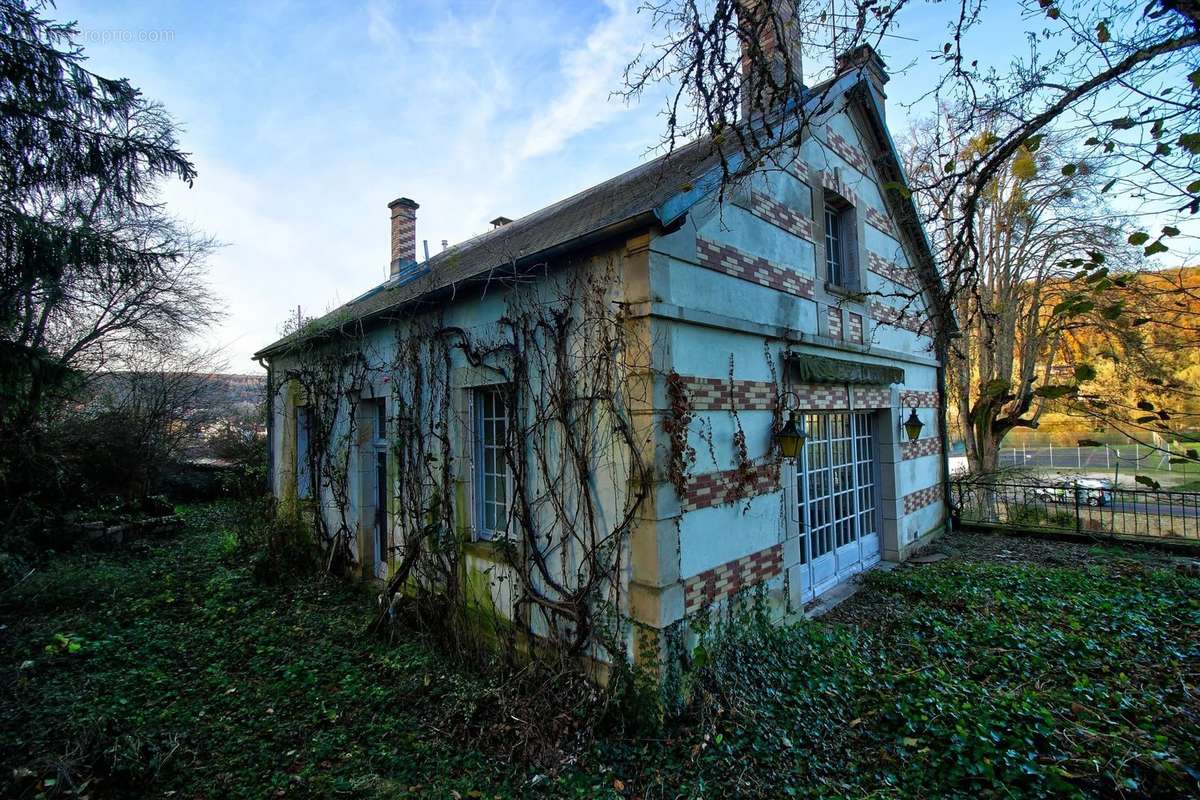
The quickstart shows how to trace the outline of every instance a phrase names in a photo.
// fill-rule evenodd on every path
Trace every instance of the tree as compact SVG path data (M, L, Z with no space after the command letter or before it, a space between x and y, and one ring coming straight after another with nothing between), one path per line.
M999 69L982 65L969 50L971 32L986 32L991 13L981 0L963 0L941 46L930 55L938 69L929 79L927 96L957 111L947 141L965 141L985 129L990 135L968 153L941 152L938 196L958 205L928 210L957 224L960 233L943 257L948 296L971 290L982 265L974 219L994 181L1024 148L1034 148L1047 132L1068 135L1083 157L1104 155L1104 192L1131 197L1168 223L1136 240L1151 255L1165 250L1179 231L1170 218L1200 211L1200 180L1195 180L1200 147L1200 13L1193 2L1154 0L1148 3L1125 0L1023 0L1019 4L1031 44L1030 55ZM807 132L812 116L822 110L821 89L805 87L803 73L784 48L764 45L777 42L829 42L834 54L852 53L865 44L877 48L907 14L919 14L933 3L907 0L884 4L869 0L845 2L840 13L824 0L719 0L703 6L686 0L661 0L649 6L662 39L627 68L625 94L635 97L659 82L673 85L662 144L669 149L686 140L706 137L720 157L722 190L753 172L783 158ZM1073 163L1061 165L1065 175L1079 168Z
M46 427L90 377L145 348L161 350L203 329L218 316L203 277L203 260L214 243L172 219L155 195L162 180L177 179L191 184L196 168L178 145L176 124L158 104L148 101L125 80L108 79L86 69L74 26L50 22L20 0L0 0L0 490L11 500L35 494L44 483L37 465L48 466L42 447Z
M1017 5L1029 43L1028 54L1003 65L988 65L971 49L998 13L1011 19L1014 9L967 0L957 4L945 37L932 51L924 100L953 112L940 122L938 145L922 153L930 166L919 186L890 183L881 188L917 198L927 227L938 231L942 290L930 293L935 320L986 309L986 303L1021 295L1020 306L1003 315L975 314L976 334L1026 349L1032 361L1006 366L976 350L966 353L968 394L963 418L974 416L975 462L981 466L1005 429L1035 421L1043 403L1066 389L1045 385L1039 401L1030 370L1051 368L1065 333L1089 322L1113 331L1131 323L1117 294L1122 288L1107 272L1134 247L1145 257L1167 252L1181 238L1185 221L1200 210L1200 5L1182 0L1022 0ZM859 67L865 46L878 50L907 16L946 7L929 0L851 0L835 5L823 0L658 0L649 6L661 39L627 68L624 91L631 98L660 83L671 86L662 145L669 151L685 140L702 139L719 155L721 193L757 170L782 165L825 108L830 83L809 82L784 43L828 43L838 72ZM1086 251L1069 254L1064 242L1052 241L1064 264L1043 260L1036 283L1053 287L1050 319L1042 319L1026 280L997 269L997 247L1010 247L1013 233L996 228L1010 212L999 199L1011 188L1015 170L1029 169L1047 139L1061 160L1037 179L1048 196L1086 176L1093 210L1105 199L1136 205L1138 223L1123 242L1106 233ZM942 358L951 359L949 339L937 341Z
M961 291L952 299L961 334L947 352L948 391L972 471L987 473L997 470L1000 442L1014 428L1037 428L1041 414L1057 399L1076 393L1080 379L1089 376L1085 365L1072 372L1070 340L1075 333L1094 324L1095 297L1079 298L1074 278L1084 263L1108 264L1104 269L1117 272L1118 260L1101 255L1107 251L1127 255L1122 227L1101 193L1102 185L1088 162L1065 177L1060 166L1077 161L1062 139L1045 139L1037 149L1021 148L985 189L968 224L978 244L979 271L971 291ZM945 108L939 116L918 126L909 137L904 156L915 196L926 211L928 233L937 254L954 249L962 228L951 211L965 198L943 198L937 190L955 186L941 181L935 155L948 149L944 136L962 129L951 110ZM957 158L969 159L991 139L986 129L958 145ZM1126 257L1121 268L1133 266Z
M128 504L161 491L164 477L199 448L209 433L233 418L233 408L223 384L213 376L219 365L212 353L175 345L165 348L142 348L126 356L122 370L101 373L78 398L71 414L52 427L50 433L69 464L68 477L80 483L71 487L78 495L92 499L113 498Z

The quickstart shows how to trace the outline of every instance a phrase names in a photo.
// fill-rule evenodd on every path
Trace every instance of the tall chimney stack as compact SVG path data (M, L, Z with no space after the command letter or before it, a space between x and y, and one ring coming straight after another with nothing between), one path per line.
M419 207L416 201L403 197L390 202L388 206L391 211L391 249L390 276L395 277L406 268L416 263L416 212Z
M887 69L887 65L872 46L864 43L857 46L837 56L835 60L835 68L838 75L853 71L858 71L861 77L869 81L879 95L881 100L886 100L885 85L890 79Z
M776 96L771 84L782 86L789 77L797 84L803 83L801 36L800 26L796 18L797 0L736 0L740 35L742 84L741 111L743 120L771 110L784 99ZM770 72L771 82L767 82L762 74L764 67Z

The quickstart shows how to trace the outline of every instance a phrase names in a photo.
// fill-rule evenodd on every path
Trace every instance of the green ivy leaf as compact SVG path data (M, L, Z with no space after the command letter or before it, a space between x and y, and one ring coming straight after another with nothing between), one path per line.
M1177 144L1190 152L1192 155L1200 154L1200 133L1187 133L1180 136Z
M1072 163L1071 164L1067 164L1062 167L1061 172L1063 175L1069 177L1073 175L1077 172L1077 165Z
M1160 489L1161 485L1153 479L1147 476L1138 475L1133 479L1140 484L1156 490Z
M1169 237L1179 236L1180 231L1177 227L1168 225L1162 228L1162 234Z
M1100 313L1103 318L1107 320L1116 320L1123 312L1124 304L1122 301L1102 308Z
M1155 407L1152 403L1146 400L1139 400L1137 403L1137 408L1141 410L1148 411L1154 411Z
M1135 246L1144 244L1150 238L1148 233L1139 231L1132 234L1128 237L1128 243Z
M1160 241L1155 241L1144 249L1144 256L1151 256L1159 253L1168 251L1168 246L1164 243Z
M1102 44L1109 42L1111 37L1109 30L1105 21L1101 20L1097 26L1097 41Z
M1094 366L1090 364L1085 363L1076 365L1074 369L1074 376L1078 382L1084 382L1096 379L1097 372Z

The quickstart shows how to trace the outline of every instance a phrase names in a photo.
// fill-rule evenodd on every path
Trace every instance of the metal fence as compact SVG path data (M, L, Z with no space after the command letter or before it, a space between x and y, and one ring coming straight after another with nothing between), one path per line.
M998 476L959 479L951 482L952 508L962 524L1000 528L1043 530L1142 540L1200 542L1200 492L1117 488L1098 481L1074 479L1059 481L1010 481Z
M1187 451L1180 449L1167 451L1138 444L1063 447L1050 444L1003 447L999 453L999 466L1003 468L1047 468L1111 473L1118 472L1130 474L1135 471L1154 470L1176 473L1187 476L1200 475L1200 464L1180 457Z

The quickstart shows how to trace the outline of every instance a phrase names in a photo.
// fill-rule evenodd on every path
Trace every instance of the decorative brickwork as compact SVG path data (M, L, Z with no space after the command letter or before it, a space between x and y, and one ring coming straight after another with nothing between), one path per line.
M799 409L813 411L836 410L845 410L849 408L847 389L845 385L823 384L801 384L787 387L792 391L796 393L799 398Z
M904 495L903 499L904 513L909 514L934 503L941 501L943 497L942 486L939 484Z
M391 215L391 261L393 265L392 273L396 274L395 262L407 263L416 261L416 212L419 206L412 200L405 198L400 198L389 204Z
M904 441L901 448L903 460L908 460L926 456L939 454L941 452L940 441L937 437L929 437L915 441Z
M858 204L857 194L847 185L841 177L840 172L836 171L827 170L822 172L821 178L823 187L839 195L852 205L857 206Z
M700 266L799 297L813 298L814 279L791 268L778 265L766 259L748 254L736 248L701 238L697 242L697 255Z
M811 187L815 186L817 181L816 173L807 163L798 158L792 165L792 169L796 177L807 184Z
M851 312L848 315L848 333L847 337L848 341L859 344L864 343L863 316L857 313Z
M855 409L882 409L891 407L891 391L888 387L865 386L860 386L852 388Z
M813 220L761 193L751 192L750 209L752 213L770 223L786 231L809 241L813 241Z
M891 236L895 237L896 233L895 228L890 218L878 210L873 207L868 206L865 210L865 221L882 232Z
M901 404L903 408L910 408L914 406L921 408L939 408L939 394L935 391L903 390L900 395Z
M924 334L925 322L910 311L903 311L877 301L872 301L870 305L870 315L872 319L880 323L908 330L915 333Z
M783 546L778 544L716 567L685 580L685 596L686 614L694 613L707 604L713 604L731 597L741 590L755 586L780 575L783 570Z
M751 410L772 410L775 406L778 390L774 383L767 381L735 380L731 383L728 379L687 376L679 376L694 410L700 411L736 409L740 411Z
M752 466L750 478L739 487L741 477L737 469L694 475L689 477L685 496L682 500L682 510L686 512L740 501L779 490L780 486L779 464L775 463L765 463Z
M836 306L828 306L826 310L828 338L839 339L843 338L842 317L842 310Z
M873 251L868 253L868 267L869 271L910 290L916 290L919 284L915 272L883 257Z
M868 175L868 162L865 153L835 131L830 130L827 137L829 146L831 150L864 175Z

